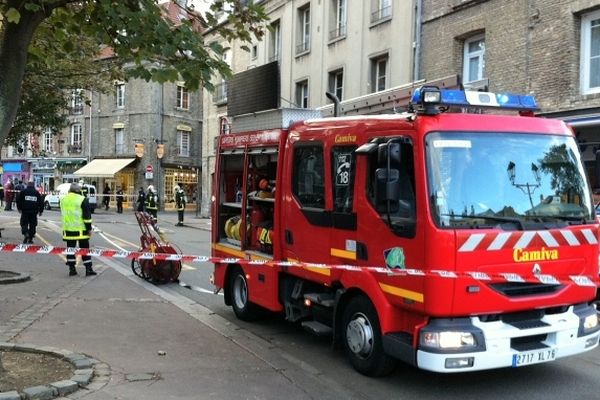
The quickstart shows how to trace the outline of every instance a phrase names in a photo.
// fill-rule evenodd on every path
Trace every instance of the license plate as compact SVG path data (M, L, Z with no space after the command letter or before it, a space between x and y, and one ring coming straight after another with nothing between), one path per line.
M550 348L543 349L532 351L518 353L513 355L512 363L512 367L517 367L545 362L553 360L556 358L556 349Z

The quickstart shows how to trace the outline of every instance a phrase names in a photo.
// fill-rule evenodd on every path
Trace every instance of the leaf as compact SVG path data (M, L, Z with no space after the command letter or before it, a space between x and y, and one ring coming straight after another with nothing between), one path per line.
M20 12L17 9L10 7L6 13L6 17L8 22L18 24L20 20L21 16Z

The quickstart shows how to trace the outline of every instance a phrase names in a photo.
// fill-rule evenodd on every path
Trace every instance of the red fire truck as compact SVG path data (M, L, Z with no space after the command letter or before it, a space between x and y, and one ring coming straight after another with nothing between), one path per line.
M597 348L600 331L594 301L598 268L598 230L590 190L573 132L561 121L535 117L536 103L532 96L462 91L425 87L415 90L409 112L403 114L321 118L297 114L296 110L278 110L248 115L234 121L232 133L219 136L214 185L212 246L215 265L213 281L239 319L250 320L265 310L278 313L318 335L329 335L344 348L353 367L363 374L376 376L390 372L397 360L436 372L456 372L531 365L581 353ZM490 115L488 108L501 110Z

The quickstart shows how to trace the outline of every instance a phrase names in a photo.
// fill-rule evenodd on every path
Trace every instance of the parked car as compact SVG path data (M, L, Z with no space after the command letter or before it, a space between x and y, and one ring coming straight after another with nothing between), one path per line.
M60 199L68 193L71 183L63 183L58 186L54 191L46 195L44 199L44 206L46 210L50 210L53 208L60 208ZM87 188L89 203L93 214L97 205L97 201L96 190L95 186L88 184L83 184Z

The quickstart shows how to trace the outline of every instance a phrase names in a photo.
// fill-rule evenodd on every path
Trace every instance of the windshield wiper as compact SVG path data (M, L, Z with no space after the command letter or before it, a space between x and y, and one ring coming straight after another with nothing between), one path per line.
M575 216L553 215L540 215L536 214L535 216L530 216L533 217L543 219L547 219L557 221L564 221L583 224L588 223L590 223L594 221L593 219L588 219L584 216Z
M442 213L441 216L446 216L450 217L463 218L479 219L490 220L499 222L503 222L512 223L518 226L520 230L524 230L524 226L522 220L518 218L499 216L489 215L472 215L462 214Z

